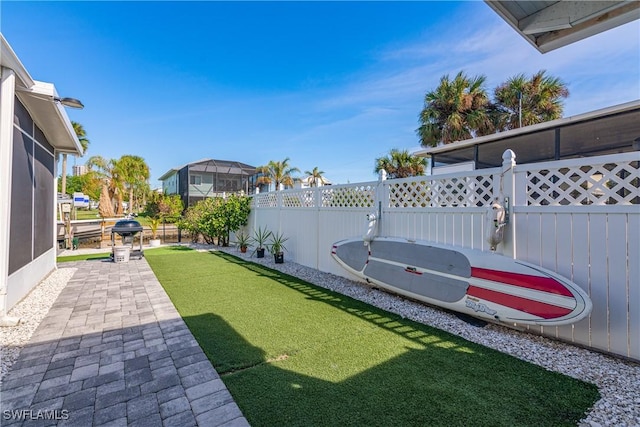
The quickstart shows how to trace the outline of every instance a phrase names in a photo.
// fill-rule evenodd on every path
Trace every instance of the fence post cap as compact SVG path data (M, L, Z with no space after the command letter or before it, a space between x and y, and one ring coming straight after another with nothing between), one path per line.
M503 169L505 168L509 168L515 165L516 163L516 155L514 151L510 149L508 149L503 153L502 157L503 161L502 165Z
M516 155L514 151L510 149L506 149L502 156L503 161L511 161L511 160L515 161Z

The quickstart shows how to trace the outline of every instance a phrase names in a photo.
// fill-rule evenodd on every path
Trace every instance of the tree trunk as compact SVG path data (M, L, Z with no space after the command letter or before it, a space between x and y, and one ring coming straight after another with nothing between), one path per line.
M108 187L106 183L103 183L101 192L100 196L99 207L99 213L101 217L106 218L111 218L115 216L109 195Z
M117 193L117 205L118 205L116 213L118 215L122 215L124 214L123 203L123 199L122 194L119 190Z
M67 154L63 152L62 157L62 164L61 185L61 192L62 194L66 194L66 188L67 168Z

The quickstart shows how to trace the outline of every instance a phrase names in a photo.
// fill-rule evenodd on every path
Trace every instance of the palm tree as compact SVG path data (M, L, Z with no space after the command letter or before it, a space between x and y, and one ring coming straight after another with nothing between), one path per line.
M72 120L72 125L80 143L83 150L82 156L86 151L90 143L86 136L86 132L82 125ZM61 189L61 193L66 194L67 167L67 153L62 153L62 166Z
M375 165L374 172L377 173L381 170L385 170L387 173L389 178L402 178L421 175L424 175L426 164L426 158L412 155L406 150L401 150L394 148L385 156L375 159Z
M467 77L461 70L452 81L448 75L442 76L438 88L425 94L424 107L419 116L420 126L417 131L423 146L436 146L440 143L448 143L490 133L494 130L490 115L487 112L487 107L491 104L484 86L486 76Z
M142 157L134 155L124 155L118 160L117 164L124 183L128 190L129 198L129 212L133 212L138 206L135 196L136 193L142 195L148 186L147 183L150 176L149 168L145 161Z
M312 187L317 187L320 183L320 185L324 185L328 181L323 177L324 171L320 171L318 167L314 167L312 171L307 171L303 172L307 175L308 175L309 180L309 186Z
M294 182L294 178L290 174L301 171L296 167L292 167L288 164L290 160L287 156L283 161L270 161L267 165L258 167L256 171L262 174L257 180L257 184L269 184L274 183L276 191L280 190L280 185L288 186L292 186Z
M123 197L124 183L122 169L122 165L116 160L107 160L100 156L92 156L87 163L89 169L94 176L101 181L101 189L99 209L100 216L105 217L111 217L123 214ZM114 212L112 200L115 198L117 201L117 211Z
M546 75L546 70L540 70L529 79L523 74L519 74L508 79L494 90L494 99L499 111L498 116L497 127L502 130L514 129L520 127L520 112L522 115L522 127L556 119L562 117L563 109L562 99L567 98L569 94L566 84L558 78Z

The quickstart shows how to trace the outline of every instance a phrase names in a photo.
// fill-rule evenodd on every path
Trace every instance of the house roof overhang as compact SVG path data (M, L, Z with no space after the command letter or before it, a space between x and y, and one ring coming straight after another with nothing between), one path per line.
M488 5L524 38L540 52L545 53L640 18L640 2L636 0L612 1L536 1L484 0Z
M15 94L29 112L35 123L42 131L50 144L59 152L67 153L75 155L82 155L83 151L80 143L64 108L58 100L60 99L53 83L34 81L2 34L0 34L0 64L3 69L9 69L13 71L16 77L15 82Z
M163 181L176 174L180 170L176 169L171 169L168 171L160 177L158 179L159 181Z

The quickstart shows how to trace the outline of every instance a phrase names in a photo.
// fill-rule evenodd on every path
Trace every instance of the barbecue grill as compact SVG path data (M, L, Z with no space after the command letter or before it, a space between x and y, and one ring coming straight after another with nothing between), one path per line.
M141 259L143 255L142 247L143 243L142 234L143 228L139 222L134 220L119 220L114 226L111 231L111 242L112 246L111 259L116 262L123 262L131 258ZM120 254L122 253L124 248L128 249L128 257L122 259ZM139 242L139 249L135 249L134 243L137 235ZM122 246L116 247L116 239L121 238Z

